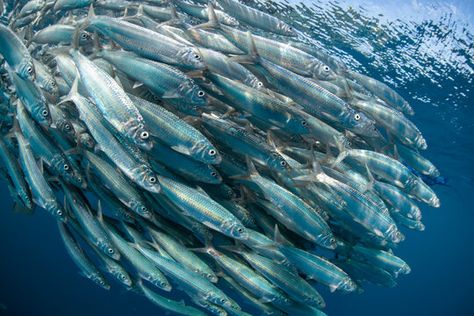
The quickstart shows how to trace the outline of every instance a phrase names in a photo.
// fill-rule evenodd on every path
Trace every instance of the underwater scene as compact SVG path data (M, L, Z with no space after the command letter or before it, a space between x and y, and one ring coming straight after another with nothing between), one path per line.
M296 0L271 1L217 0L0 0L0 198L0 316L62 315L474 315L474 253L474 157L474 2L467 0Z

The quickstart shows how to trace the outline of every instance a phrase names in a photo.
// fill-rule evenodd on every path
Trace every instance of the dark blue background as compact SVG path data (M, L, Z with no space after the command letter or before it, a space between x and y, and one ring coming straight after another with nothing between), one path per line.
M435 187L443 205L440 209L423 208L423 220L427 229L423 232L408 232L406 239L396 252L410 264L413 272L406 276L401 276L397 287L390 289L368 286L363 294L340 295L323 292L328 306L325 311L330 315L474 315L474 152L474 109L472 105L472 74L458 73L455 68L452 73L440 72L436 80L441 83L441 88L421 75L412 80L401 80L391 68L375 69L370 59L366 60L362 56L357 60L375 77L394 77L399 89L409 99L417 113L413 120L420 128L429 144L426 156L434 162L448 179L448 185ZM157 314L163 313L146 300L133 293L128 293L115 283L109 292L102 290L81 276L65 252L57 231L55 221L40 209L32 217L13 213L11 200L5 186L1 183L0 196L2 207L0 213L0 315L110 315L119 316ZM473 52L472 36L464 43L465 55ZM419 96L430 96L430 101L410 98L407 94ZM472 66L472 56L467 62ZM413 58L421 58L420 53ZM345 48L350 54L352 49ZM459 97L460 92L464 93L463 97ZM463 12L468 15L473 12Z

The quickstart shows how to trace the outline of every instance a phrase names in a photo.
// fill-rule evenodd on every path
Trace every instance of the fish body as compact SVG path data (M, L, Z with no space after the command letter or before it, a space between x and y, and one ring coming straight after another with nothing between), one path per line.
M96 217L93 213L85 197L73 187L62 184L62 187L65 198L65 206L73 213L75 218L84 232L86 238L104 254L115 260L120 260L120 254L109 238L107 234L101 226Z
M160 106L134 96L130 95L130 97L137 106L143 115L150 128L152 135L156 137L161 141L169 146L174 150L185 155L189 156L193 159L208 164L217 164L221 162L221 157L217 150L207 138L202 133L192 126L183 121L179 117Z
M91 97L104 118L121 134L133 143L146 150L151 149L152 145L149 139L149 133L145 128L143 118L133 103L128 96L118 84L118 83L99 67L77 51L73 51L71 55L75 63L81 78L81 82L87 92Z
M110 286L102 274L84 252L80 247L77 241L73 236L70 230L64 223L58 222L58 226L60 234L67 251L71 258L81 271L81 274L103 288L109 291Z
M221 0L217 2L228 12L229 12L240 21L241 21L247 24L276 34L288 36L296 36L296 33L291 26L277 18L268 14L245 5L237 1L231 0Z
M80 95L77 91L77 80L74 88L72 88L68 99L74 103L79 113L81 119L87 126L91 134L99 145L101 150L127 177L141 187L148 191L158 193L160 189L157 183L157 177L148 165L138 161L127 151L104 125L100 113L92 102Z
M0 53L3 57L11 69L22 79L31 81L35 79L35 70L32 58L28 50L21 40L14 32L4 25L0 23Z
M206 195L193 188L173 180L159 176L159 181L162 187L164 194L185 213L204 224L212 229L222 232L223 234L236 239L243 239L247 238L245 227L241 223L235 216L222 206Z
M31 209L33 208L33 203L30 190L26 181L24 177L24 174L18 162L17 158L11 150L5 143L3 139L0 139L0 157L7 172L9 178L15 189L15 193L20 199L23 203L26 208Z
M251 252L240 252L243 258L253 267L269 280L276 285L286 293L293 299L299 302L311 305L317 307L324 307L325 305L324 301L318 292L304 280L286 268L286 267L271 260Z
M166 100L180 109L186 111L186 107L191 107L195 112L207 104L204 91L199 88L192 79L179 70L166 64L161 63L142 58L130 53L117 51L103 51L98 54L110 62L117 68L125 73L133 79L141 82L158 96Z
M179 65L193 69L201 69L205 68L200 55L195 47L185 45L171 38L145 28L119 19L102 16L98 16L90 18L88 28L95 30L100 33L111 38L120 45L127 50L133 51L139 55L153 60L168 63L172 65Z
M167 146L156 142L151 154L155 154L156 159L164 165L172 170L176 171L180 174L194 181L212 184L218 184L222 182L222 178L216 169L212 165L204 164L192 159L187 156L177 152Z

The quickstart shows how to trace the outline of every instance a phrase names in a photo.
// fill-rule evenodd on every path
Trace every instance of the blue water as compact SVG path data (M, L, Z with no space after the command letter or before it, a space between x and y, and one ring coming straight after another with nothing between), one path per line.
M323 292L328 306L324 311L331 315L474 315L474 110L473 106L474 50L474 2L468 0L444 2L405 0L385 2L356 0L342 1L316 1L263 2L260 7L287 20L316 39L317 43L355 68L388 83L409 100L416 112L414 121L422 131L430 146L425 155L436 164L448 181L447 186L434 186L443 204L439 209L423 208L425 232L406 232L407 237L396 253L410 264L413 273L399 278L397 287L389 289L367 285L365 293L345 295ZM0 315L128 315L162 315L161 311L143 298L123 290L116 284L108 293L81 276L67 255L59 238L54 220L39 209L33 217L12 213L12 203L5 185L0 184L0 196L3 206L0 212Z

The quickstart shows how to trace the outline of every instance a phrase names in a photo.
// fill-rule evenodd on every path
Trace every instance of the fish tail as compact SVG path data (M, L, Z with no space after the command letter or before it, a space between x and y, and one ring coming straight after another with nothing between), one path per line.
M217 16L214 9L214 4L210 1L208 5L208 22L197 25L191 28L198 29L220 29L221 25L217 18Z

